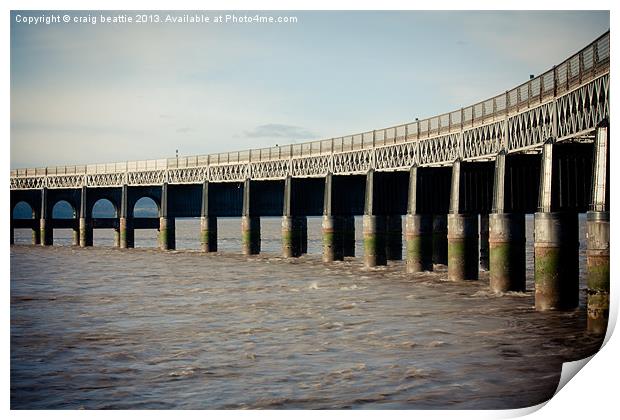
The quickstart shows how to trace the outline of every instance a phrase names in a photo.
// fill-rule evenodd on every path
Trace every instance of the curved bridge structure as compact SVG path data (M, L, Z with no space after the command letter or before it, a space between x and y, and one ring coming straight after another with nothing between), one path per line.
M217 251L217 216L242 216L243 253L260 253L260 216L282 216L283 254L288 257L303 255L306 245L306 216L323 216L324 261L341 259L354 253L353 216L364 215L364 259L367 267L402 258L403 240L402 215L406 215L405 228L407 271L433 270L433 264L447 264L450 280L478 279L478 269L490 269L491 288L496 291L525 289L525 214L535 213L536 305L538 310L574 308L578 303L578 213L588 212L588 326L594 331L605 331L608 307L609 271L609 152L608 143L610 38L609 31L572 56L541 75L496 96L472 105L427 119L336 138L278 147L166 159L11 170L11 212L20 200L32 208L32 219L11 219L11 244L14 228L32 228L34 244L52 245L54 228L73 228L75 245L91 246L94 228L115 228L119 248L132 248L134 229L159 228L161 249L175 248L175 217L201 217L201 241L204 252ZM159 207L159 220L134 218L133 208L138 198L151 197ZM105 198L115 206L117 218L96 219L91 212L96 202ZM74 218L62 221L51 218L52 208L62 199L74 208Z
M609 115L609 31L573 56L543 74L499 95L464 108L423 120L347 136L299 144L234 152L167 159L56 167L19 169L11 171L11 189L102 187L129 185L190 184L206 181L221 182L275 179L283 179L289 175L295 177L324 177L327 173L340 174L362 174L371 169L383 171L408 169L412 166L448 166L457 159L472 161L492 159L502 150L512 153L538 149L550 138L560 141L591 135L596 126Z

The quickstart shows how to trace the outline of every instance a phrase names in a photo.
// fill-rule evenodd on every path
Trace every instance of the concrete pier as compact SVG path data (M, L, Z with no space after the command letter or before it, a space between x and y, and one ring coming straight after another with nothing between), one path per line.
M541 160L538 210L534 218L535 308L540 311L549 310L570 310L577 307L579 295L579 247L578 214L574 212L562 212L554 211L555 207L552 198L553 188L553 157L554 143L553 139L549 139L543 146Z
M364 261L366 267L373 267L379 265L387 265L386 242L386 216L375 214L374 195L375 173L372 169L367 172L366 177L365 202L363 221Z
M80 217L79 222L79 245L82 247L93 246L93 232L92 219L84 217Z
M308 230L307 221L307 217L298 217L300 227L300 231L301 253L303 254L307 254L308 252L308 236L307 232Z
M610 237L609 212L589 211L587 217L587 329L596 334L605 334L607 327L609 315L610 287Z
M579 279L578 260L579 256L578 217L577 213L559 212L537 212L534 219L535 253L535 306L537 310L570 310L577 307L579 296Z
M387 260L402 260L403 237L402 230L402 219L400 215L390 215L386 217L386 256Z
M406 251L406 272L411 273L433 270L433 219L432 215L424 214L419 214L418 195L418 167L414 165L410 168L409 177L407 212L405 223Z
M170 217L168 209L168 183L164 183L162 186L161 199L159 235L159 241L160 249L165 250L172 250L176 248L175 231L175 221L174 217Z
M293 206L293 180L290 175L285 178L283 201L283 214L281 224L282 246L282 254L284 258L292 258L302 256L302 227L303 229L301 218L295 216Z
M254 255L260 253L261 246L260 223L260 218L252 216L242 216L241 225L242 223L242 253L245 255Z
M40 232L41 234L40 228L33 228L32 231L32 245L40 245L41 243L41 239Z
M406 217L406 269L408 273L414 273L424 271L433 271L433 219L431 215L408 214Z
M448 279L453 281L474 280L478 280L478 248L479 242L478 219L478 215L452 214L448 214Z
M524 214L517 214L495 213L489 215L489 267L490 287L493 292L525 291L525 218Z
M202 188L201 217L200 234L201 252L217 252L217 218L213 216L210 216L209 181L204 181Z
M387 265L386 244L386 216L364 215L363 218L364 255L364 262L366 267L373 267L379 265Z
M176 242L175 235L176 231L175 226L175 219L171 217L160 217L159 238L160 249L165 250L174 250L176 247Z
M261 248L260 221L260 217L251 215L251 183L250 179L246 179L244 183L243 196L241 228L242 240L242 253L245 255L252 255L259 254Z
M120 248L120 229L118 228L114 228L114 247L119 248Z
M510 291L525 291L525 215L521 213L506 213L506 152L503 148L496 157L494 175L492 214L488 216L489 266L490 289L494 292L499 293ZM481 265L482 267L483 251L481 245ZM481 237L483 230L481 225Z
M133 223L132 217L130 215L128 205L128 187L126 184L122 186L121 195L121 207L119 221L119 233L120 247L121 249L132 248L134 247L135 239Z
M489 271L489 214L481 214L479 222L480 230L479 234L480 242L480 269L484 271Z
M120 248L123 249L130 248L134 248L135 238L135 232L133 226L132 220L122 216L119 220L119 230Z
M432 256L433 264L437 264L448 265L448 243L447 236L448 230L447 219L447 215L433 215L432 250Z
M472 280L478 280L479 262L479 228L478 215L465 214L461 194L461 186L463 175L461 168L461 161L457 159L453 164L450 195L450 214L448 214L448 279L453 281Z
M281 221L282 237L282 251L283 257L287 258L298 257L302 255L302 242L301 221L299 218L292 216L283 216Z
M201 252L217 252L217 218L208 216L202 216L200 220L201 220L201 230L200 234Z
M354 216L342 216L343 248L343 257L355 257L355 220Z
M48 213L48 206L47 199L48 191L46 187L41 190L41 208L39 225L40 237L40 244L43 246L48 246L53 245L53 230L51 217Z
M80 244L80 232L79 227L73 227L72 230L72 246L79 246Z
M53 229L51 225L51 219L41 218L40 221L40 242L42 246L49 246L53 245Z
M609 213L609 149L608 145L609 136L607 123L603 123L597 130L594 144L592 192L589 210L587 214L587 330L596 334L605 334L607 327L609 314L610 270L610 236Z
M80 206L79 215L80 219L79 219L78 242L81 247L92 246L93 244L93 230L92 219L88 213L87 198L87 187L82 187L81 190Z
M324 215L322 219L323 257L324 262L340 261L344 259L343 250L342 218L328 215Z
M334 216L333 177L332 173L328 173L325 178L324 195L324 203L322 223L322 231L323 247L322 258L324 262L340 261L344 259L343 250L343 224L342 217Z

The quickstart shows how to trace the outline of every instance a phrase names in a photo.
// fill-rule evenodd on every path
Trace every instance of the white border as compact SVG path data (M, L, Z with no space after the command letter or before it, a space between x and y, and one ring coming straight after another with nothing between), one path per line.
M617 411L616 389L620 349L617 337L609 337L617 320L619 297L618 287L612 286L610 324L605 347L590 360L575 379L568 382L564 388L546 404L519 410L491 411L399 411L327 412L300 411L254 412L188 412L155 412L133 411L128 412L74 411L12 411L9 415L20 418L35 418L64 419L87 415L94 418L125 417L166 417L182 415L194 418L214 416L221 418L268 416L272 418L279 418L320 416L335 417L353 415L362 417L377 416L395 418L409 418L413 415L419 418L458 418L473 419L517 417L534 412L530 418L606 418ZM560 6L565 10L611 10L611 26L615 28L617 2L596 0L582 1L569 0L561 2L526 0L507 0L500 2L489 0L455 1L439 0L415 3L405 1L385 0L376 3L332 0L299 1L265 0L260 2L245 0L203 2L187 0L178 0L167 3L141 0L131 1L112 0L87 2L75 0L57 1L53 4L43 0L9 0L3 2L4 18L0 20L3 35L2 56L6 58L10 57L10 40L9 9L58 10L137 10L144 9L199 10L361 10L475 10L480 9L503 10L555 10ZM4 153L0 156L3 171L7 178L7 187L1 190L1 201L6 205L9 201L8 177L10 165L9 141L10 135L10 81L9 66L5 65L2 70L3 82L2 86L3 110ZM4 299L5 305L3 320L4 330L2 351L4 390L2 402L4 411L8 411L10 406L10 312L8 306L10 294L9 276L5 275ZM2 267L6 275L9 270L8 218L0 218L4 240L0 242L4 252ZM618 260L612 246L612 280L618 268ZM611 185L615 185L618 177L612 161ZM616 195L611 194L611 209L616 208ZM612 74L615 69L615 54L612 54ZM617 230L612 222L612 243ZM617 43L612 29L612 48ZM615 149L612 137L611 150Z

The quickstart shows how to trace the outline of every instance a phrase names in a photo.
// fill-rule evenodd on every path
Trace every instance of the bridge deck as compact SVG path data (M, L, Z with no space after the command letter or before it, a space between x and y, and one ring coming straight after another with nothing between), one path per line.
M538 149L549 137L559 141L571 138L589 136L599 123L609 117L609 31L575 54L543 74L497 96L457 110L422 120L346 136L298 144L234 152L167 159L11 170L11 189L102 187L127 185L196 184L206 181L221 182L237 182L246 179L283 179L289 175L296 177L321 177L328 173L341 174L359 174L371 169L382 171L407 169L413 166L446 166L457 160L490 160L501 150L512 153Z

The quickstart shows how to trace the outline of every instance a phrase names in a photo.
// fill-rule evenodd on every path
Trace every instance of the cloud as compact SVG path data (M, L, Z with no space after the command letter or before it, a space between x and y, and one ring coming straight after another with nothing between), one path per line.
M296 126L283 124L267 124L263 125L260 125L251 130L243 132L247 138L286 138L291 140L298 139L306 139L318 137L316 134L304 128Z

